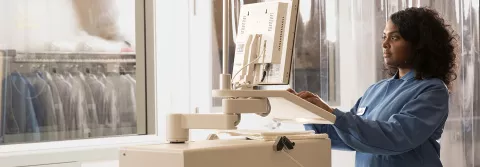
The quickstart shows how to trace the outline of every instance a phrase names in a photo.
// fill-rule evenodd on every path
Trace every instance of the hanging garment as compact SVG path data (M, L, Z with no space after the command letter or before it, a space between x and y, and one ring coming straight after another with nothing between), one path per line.
M113 74L108 76L108 79L113 83L115 83L114 87L117 94L117 99L116 104L119 116L119 122L118 126L119 130L117 132L118 135L131 134L133 133L132 128L133 124L131 119L133 119L131 113L132 107L134 107L129 99L132 98L130 81L123 76L122 76L118 74Z
M121 131L119 135L132 134L136 133L136 115L135 111L136 111L135 88L135 84L129 79L124 75L121 75L113 78L122 84L118 84L117 91L120 95L117 97L121 98L117 102L117 105L123 105L122 108L119 113L120 115L120 125ZM118 103L119 101L121 104ZM113 82L116 83L118 82Z
M43 72L44 74L44 78L47 82L51 89L54 104L54 108L57 120L57 129L56 133L58 134L58 140L64 140L66 137L66 129L65 118L63 109L63 105L61 99L60 93L59 93L57 85L55 83L51 74L47 72Z
M81 73L76 73L78 74L74 77L76 78L80 81L84 89L83 89L85 93L85 100L87 104L87 108L86 113L84 113L86 116L86 124L90 132L88 136L88 137L101 136L100 132L98 132L98 118L96 108L96 106L92 91L89 85L86 81L85 76Z
M38 122L38 126L40 127L44 127L46 123L46 119L45 116L46 116L45 112L45 108L44 108L42 103L38 97L39 97L39 93L35 87L33 85L31 81L29 81L29 77L24 77L26 82L28 83L28 87L30 92L30 96L27 98L30 98L32 102L35 114ZM42 89L38 89L42 91L44 90Z
M57 87L58 91L62 104L64 118L65 124L65 139L74 139L76 135L76 129L75 131L76 124L75 115L72 110L70 110L71 103L73 99L72 94L73 87L72 84L67 81L62 75L58 74L54 74L52 77L54 82Z
M125 74L125 78L128 82L129 83L126 91L128 91L128 93L127 97L128 97L127 101L129 106L128 111L128 113L125 118L128 120L129 120L131 129L131 134L136 134L137 132L137 126L136 107L136 86L136 82L132 77L127 74L126 76Z
M115 135L119 133L118 130L119 125L120 127L120 120L117 107L117 94L116 89L112 81L106 78L105 75L103 75L99 77L101 82L105 85L105 94L104 92L105 100L104 107L105 117L106 123L105 121L106 129L104 132L104 135L107 136Z
M104 131L106 127L106 123L105 104L106 100L105 98L106 88L104 84L94 75L92 74L87 74L85 78L87 83L90 88L92 93L93 99L95 102L96 114L98 121L95 123L97 123L95 131L97 131L95 136L102 136L106 133Z
M72 118L75 122L76 123L73 128L74 132L74 138L87 138L92 135L91 134L90 130L87 125L87 116L86 114L88 110L88 105L86 101L85 89L80 79L75 77L70 74L67 74L66 80L72 85L71 94L71 103L69 109L72 114Z
M2 125L4 128L3 134L5 143L16 143L33 142L40 141L39 127L33 104L31 99L32 95L31 88L32 87L26 79L16 71L3 80L2 84L5 91L4 98L2 106L4 106L3 111L4 125Z
M44 141L54 141L58 139L57 117L56 116L52 92L50 87L46 81L43 78L42 74L38 72L34 72L32 76L27 78L33 86L37 94L34 94L32 98L37 100L41 105L34 108L40 108L44 112L36 114L43 114L42 118L44 119L42 124L38 125L40 126L41 140Z
M129 78L129 82L130 81L134 84L136 85L136 79L134 78L135 76L128 74L125 75L128 80Z

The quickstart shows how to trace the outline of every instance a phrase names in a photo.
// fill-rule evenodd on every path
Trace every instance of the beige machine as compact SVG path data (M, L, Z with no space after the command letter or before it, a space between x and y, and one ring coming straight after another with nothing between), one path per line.
M213 97L222 98L222 114L170 114L167 119L167 142L163 144L126 147L120 150L120 167L156 167L160 166L171 167L331 167L331 145L327 134L318 134L308 131L270 131L236 130L243 114L255 114L260 117L266 117L277 122L331 124L336 120L334 115L316 106L285 90L257 90L258 85L277 85L288 84L290 75L296 20L298 13L298 0L274 0L255 4L243 5L241 11L236 42L235 58L233 70L235 74L232 78L228 73L228 64L224 53L223 72L220 77L221 89L212 91ZM212 134L202 141L189 141L189 129L213 129L218 130L218 134ZM228 4L229 0L224 0L224 15L229 12ZM224 16L224 23L228 23L228 17ZM230 136L223 138L220 134L227 134ZM228 25L224 24L224 31L228 29ZM224 49L228 44L224 44Z
M213 134L203 141L188 141L188 129L234 129L238 118L235 114L219 114L214 116L209 114L174 114L169 117L167 137L170 143L154 145L143 145L123 148L120 152L120 167L156 167L160 166L171 167L291 167L331 167L331 145L327 134L316 134L304 131L258 131L224 130L218 132L230 134L236 137L223 139ZM235 95L240 98L242 94L250 94L257 98L267 98L271 106L271 112L266 116L281 122L316 123L334 123L335 116L286 91L260 91L256 92L234 91L215 91L217 96ZM230 109L239 107L228 106ZM242 106L243 110L249 107Z
M121 151L120 163L120 167L331 167L330 141L327 139L306 139L304 140L295 140L295 148L287 152L273 150L274 141L240 140L219 140L195 142L183 144L148 145L126 148Z

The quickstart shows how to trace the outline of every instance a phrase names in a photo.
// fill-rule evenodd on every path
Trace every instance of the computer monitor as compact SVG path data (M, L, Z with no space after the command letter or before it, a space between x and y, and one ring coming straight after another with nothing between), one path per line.
M243 5L240 11L239 22L237 29L236 45L232 76L232 84L236 88L248 85L248 87L266 85L288 85L289 83L292 64L292 58L294 46L295 32L298 13L298 0L267 0L267 2L256 3Z

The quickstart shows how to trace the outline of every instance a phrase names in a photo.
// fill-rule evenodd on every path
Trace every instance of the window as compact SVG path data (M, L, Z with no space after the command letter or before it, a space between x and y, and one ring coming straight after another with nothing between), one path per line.
M297 92L302 91L309 91L319 95L323 99L332 105L337 104L339 100L338 85L338 80L339 70L338 66L339 46L337 39L338 30L337 27L337 5L336 1L331 1L323 0L315 1L300 1L299 14L299 18L297 24L296 41L294 55L294 67L293 71L294 78L293 87Z
M0 121L0 145L94 138L147 134L146 107L145 99L146 91L137 91L145 88L145 62L144 31L136 31L140 22L144 28L144 21L137 21L138 17L145 17L143 12L135 11L144 7L134 0L113 0L97 1L75 0L20 0L16 1L1 1L0 6L2 26L0 26L0 79L2 77ZM143 46L137 48L137 43Z

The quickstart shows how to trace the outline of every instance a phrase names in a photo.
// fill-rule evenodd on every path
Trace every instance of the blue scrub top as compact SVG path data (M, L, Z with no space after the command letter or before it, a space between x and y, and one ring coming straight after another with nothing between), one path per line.
M398 78L398 74L389 79L381 81L369 87L363 96L359 99L355 105L349 112L343 112L335 108L333 114L337 116L334 125L328 125L308 124L304 125L306 130L314 130L318 133L327 133L332 141L332 148L335 149L356 151L356 167L438 167L442 166L440 159L440 146L439 141L448 115L449 107L449 96L448 89L441 79L427 79L421 80L415 79L415 74L413 70L401 78Z

